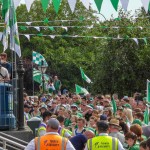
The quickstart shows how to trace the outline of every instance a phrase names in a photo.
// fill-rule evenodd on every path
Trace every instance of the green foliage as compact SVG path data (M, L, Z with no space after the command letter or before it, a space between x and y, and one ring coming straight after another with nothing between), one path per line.
M51 3L45 14L42 8L40 1L35 1L29 13L28 13L24 4L17 8L17 18L18 22L43 21L45 22L33 22L31 26L47 26L47 28L41 28L40 33L34 28L29 27L24 23L19 24L19 33L24 34L35 34L38 36L31 36L30 42L25 36L20 36L20 40L23 57L32 59L32 50L36 51L42 54L46 59L49 65L47 72L48 74L53 75L57 74L61 80L64 88L65 87L75 92L74 84L78 84L87 88L93 93L112 93L116 92L122 95L130 95L136 91L144 91L146 87L146 79L149 79L150 75L149 67L150 65L150 55L149 32L150 28L145 28L141 29L140 26L148 27L150 25L149 18L145 19L140 18L132 20L130 13L124 13L121 9L119 13L119 17L115 19L113 18L109 21L99 22L97 17L93 14L93 10L86 10L80 2L78 1L75 13L72 14L67 2L63 0L58 13L56 13ZM93 83L92 85L83 82L81 78L79 67L82 67L87 76L92 79ZM68 28L68 32L61 28L56 28L53 26L77 26L73 28ZM53 20L78 20L75 22L48 22ZM86 38L70 38L65 35L75 35L86 36ZM54 39L42 36L43 35L63 35L63 37L55 37ZM142 17L147 15L142 11L137 11L137 16ZM129 38L140 37L139 44L138 46L133 39ZM101 36L107 38L99 39L90 38L90 36ZM83 28L80 26L93 25L93 29ZM124 39L115 40L111 37L123 37ZM111 28L118 25L121 28ZM28 82L31 83L30 79Z

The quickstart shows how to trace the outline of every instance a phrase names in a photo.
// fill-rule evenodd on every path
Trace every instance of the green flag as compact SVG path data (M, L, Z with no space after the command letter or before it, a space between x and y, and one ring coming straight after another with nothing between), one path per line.
M117 11L118 7L119 0L111 0L111 2L115 10Z
M103 0L94 0L96 5L99 12L100 13L101 8Z
M117 109L116 102L114 98L112 96L112 101L111 102L113 107L113 111L114 115L116 115Z
M150 81L148 79L147 82L147 102L150 102Z
M61 1L62 0L52 0L54 7L54 8L56 12L57 13L58 13Z
M149 123L149 116L150 118L149 113L149 107L147 107L144 113L144 123L148 125Z
M92 83L90 78L86 77L88 76L86 75L85 74L81 67L80 66L80 70L82 78L82 79L89 83Z
M3 39L3 43L2 41L4 48L4 52L8 47L8 37L10 29L9 26L9 22L10 8L10 0L2 0L2 15L5 21L4 24Z
M33 59L32 57L33 61L33 63L34 63L40 66L42 65L42 61L43 61L43 65L48 66L48 65L45 59L40 53L33 51L32 55Z
M10 29L10 49L14 51L18 54L19 57L21 57L21 51L19 38L18 27L17 23L16 14L14 6L14 4L13 0L9 0L11 1L10 5L11 3L10 8L10 13L9 17L10 17L9 23Z
M76 93L79 94L81 93L88 94L90 93L84 88L76 84L75 85Z
M48 5L50 1L51 0L41 0L42 6L44 11L46 12Z

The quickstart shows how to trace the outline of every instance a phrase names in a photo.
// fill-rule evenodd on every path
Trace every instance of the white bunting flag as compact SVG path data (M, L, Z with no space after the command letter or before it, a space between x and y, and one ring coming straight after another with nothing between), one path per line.
M30 42L30 35L26 34L24 35Z
M50 35L50 38L54 39L55 37L55 35Z
M15 9L19 6L21 0L12 0L14 1L14 5Z
M32 22L26 22L27 25L31 25Z
M127 11L128 3L129 5L129 0L120 0L123 8L126 12Z
M0 41L1 41L3 33L1 31L0 34Z
M139 42L137 38L132 38L138 46Z
M143 27L139 26L140 29L143 30Z
M40 32L40 27L34 27L36 30Z
M77 0L68 0L69 5L72 12L73 13L74 12Z
M146 12L148 12L148 11L150 0L141 0L141 1Z
M35 0L25 0L25 2L28 12L30 11L31 6L34 1Z
M61 27L66 30L67 33L68 29L68 28L63 26Z
M89 10L90 2L90 0L81 0L81 1L85 7L85 8Z

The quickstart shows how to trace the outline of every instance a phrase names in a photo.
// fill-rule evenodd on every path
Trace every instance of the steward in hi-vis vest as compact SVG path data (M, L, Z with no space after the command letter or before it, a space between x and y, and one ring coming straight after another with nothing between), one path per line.
M109 127L108 123L104 121L99 121L101 122L97 122L97 127L99 134L99 136L93 138L88 140L87 144L84 150L124 150L124 149L120 141L116 138L109 136L108 135L108 131Z
M31 141L29 143L25 149L26 150L75 150L75 149L71 143L68 139L63 137L58 134L58 129L60 125L58 120L54 118L51 118L50 120L49 118L46 129L46 134L40 137L37 137Z

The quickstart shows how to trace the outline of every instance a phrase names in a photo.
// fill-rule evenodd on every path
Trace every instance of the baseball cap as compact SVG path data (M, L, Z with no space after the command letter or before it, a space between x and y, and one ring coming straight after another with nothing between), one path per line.
M142 124L141 120L137 119L136 119L134 120L133 120L132 124L138 124L138 125L142 126Z
M100 120L102 120L106 121L107 120L107 116L104 114L103 113L100 117Z

